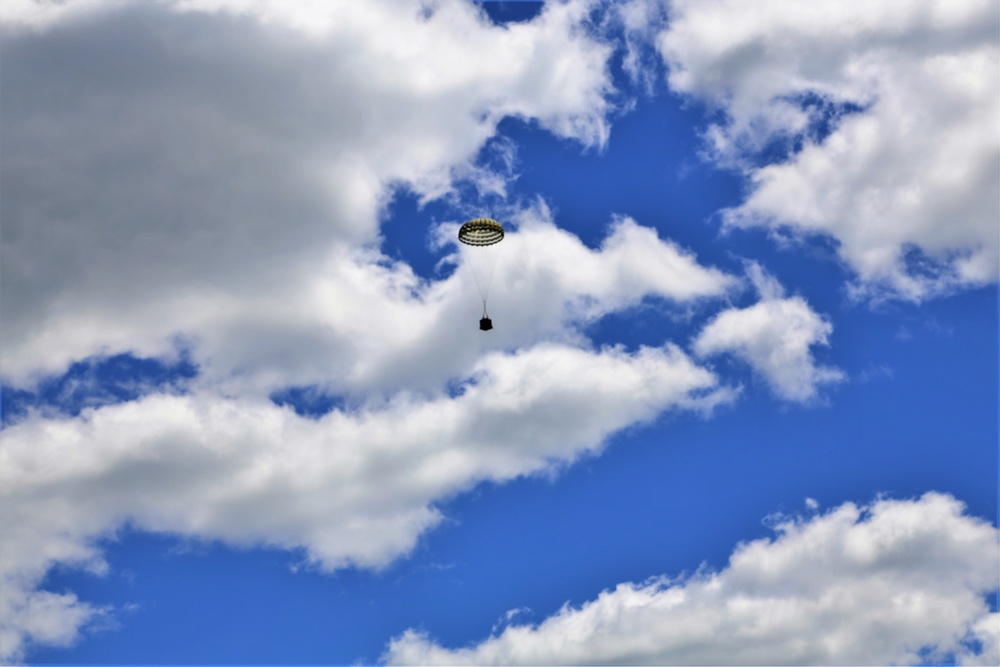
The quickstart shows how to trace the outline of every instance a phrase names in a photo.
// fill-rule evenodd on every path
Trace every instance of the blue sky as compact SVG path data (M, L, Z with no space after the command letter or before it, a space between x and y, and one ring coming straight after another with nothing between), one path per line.
M2 357L0 659L31 664L750 664L996 663L1000 658L998 483L1000 56L995 3L698 2L369 2L315 7L264 1L15 3L2 7ZM506 227L488 304L495 330L479 332L480 298L455 235L463 220L489 214Z

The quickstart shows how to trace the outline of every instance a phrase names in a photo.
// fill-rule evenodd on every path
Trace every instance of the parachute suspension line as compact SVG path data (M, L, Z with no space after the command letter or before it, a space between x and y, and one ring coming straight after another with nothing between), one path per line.
M485 276L485 287L481 291L481 295L483 299L485 308L485 303L488 298L496 265L497 257L496 247L490 247L478 254L482 255L483 272Z
M482 300L485 315L492 281L495 270L497 257L496 248L492 247L485 247L468 250L467 259L470 266L473 277Z
M488 297L490 275L487 272L486 258L483 254L489 251L485 249L470 249L467 253L466 258L482 300L485 302Z

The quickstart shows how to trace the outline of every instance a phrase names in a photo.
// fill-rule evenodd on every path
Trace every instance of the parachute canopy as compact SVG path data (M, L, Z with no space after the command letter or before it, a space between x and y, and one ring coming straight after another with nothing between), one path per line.
M459 240L463 243L472 246L487 246L495 244L501 241L504 237L504 231L502 225L496 220L489 218L477 218L464 223L461 227L458 234Z

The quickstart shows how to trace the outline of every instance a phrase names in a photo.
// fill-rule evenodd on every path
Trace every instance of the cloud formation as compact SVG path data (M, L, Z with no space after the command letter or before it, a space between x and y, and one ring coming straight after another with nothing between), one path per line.
M504 28L492 25L474 4L453 0L404 7L392 2L299 4L232 1L224 2L148 3L142 2L6 3L0 26L5 74L0 92L4 98L2 196L4 203L2 372L9 381L27 381L39 373L60 373L73 359L128 350L141 356L170 355L176 335L197 338L203 331L240 330L249 339L273 345L273 322L282 317L297 336L316 339L327 333L311 314L323 306L301 296L319 291L329 265L342 265L359 246L377 246L379 216L395 187L407 187L425 200L446 195L460 178L485 178L476 157L504 117L517 116L588 147L607 139L611 84L606 64L611 48L587 33L587 2L554 3L532 22Z
M730 0L671 2L669 26L657 37L657 46L668 67L670 88L702 100L723 111L725 120L710 127L706 135L715 160L745 168L753 189L743 204L727 211L723 220L732 227L761 226L796 236L825 235L835 240L839 256L856 274L855 295L876 298L888 296L916 301L958 288L986 284L1000 278L1000 240L996 232L997 202L1000 197L1000 86L1000 7L988 0L957 3L945 1L864 2L771 0L751 5ZM770 145L800 138L802 149L775 163L761 166L754 158Z
M379 216L398 187L426 201L452 194L457 182L504 183L476 161L503 117L518 117L587 148L606 144L613 93L607 63L614 49L588 28L590 1L553 2L531 23L493 27L472 3L444 0L405 7L393 2L318 3L236 0L12 2L0 4L3 121L2 369L3 379L23 386L95 354L170 358L181 344L199 372L186 395L163 392L61 418L30 414L0 434L0 525L0 659L17 660L29 643L70 644L103 610L73 595L38 589L47 569L57 564L105 572L100 543L123 525L232 544L301 550L316 568L381 567L404 554L442 518L436 504L481 482L537 474L600 450L609 434L672 409L706 412L735 394L677 347L593 350L578 326L654 297L684 304L725 295L737 281L630 218L613 218L601 247L591 248L558 226L543 202L511 213L490 310L499 326L486 338L473 331L479 307L449 220L428 231L456 272L427 280L379 252ZM710 132L718 158L736 162L777 136L809 133L816 114L787 99L804 92L865 107L786 162L750 171L757 189L726 221L832 234L864 286L886 285L909 299L996 278L996 247L982 230L994 144L970 141L971 131L993 130L988 39L964 40L976 17L954 17L954 38L917 46L920 21L902 22L903 58L868 45L861 65L846 57L862 38L829 44L829 57L812 63L743 47L797 30L768 12L733 37L709 30L711 6L680 4L660 42L676 90L726 105L727 121ZM544 659L552 638L569 628L612 659L643 660L675 649L647 640L648 653L624 654L632 610L692 608L720 632L762 612L761 640L776 644L799 628L733 572L770 586L752 569L804 535L834 554L810 526L853 535L876 524L883 502L869 510L845 509L784 528L777 542L741 548L725 573L622 587L580 610L568 609L536 629L511 628L465 656L411 633L392 643L392 659ZM814 362L811 347L827 343L832 325L753 267L760 303L719 313L693 342L698 356L730 353L748 362L784 400L807 401L842 374ZM981 576L962 588L948 578L925 599L995 653L994 617L978 612ZM347 398L350 406L311 420L270 402L269 395L292 386ZM982 528L947 498L929 496L907 506L942 518L941 539L966 530L975 537L967 558L977 557ZM658 9L645 2L622 14L630 40L625 66L635 81L644 82L643 22L657 20ZM946 265L918 275L901 258L913 245ZM944 92L918 116L913 102L940 83ZM730 582L744 597L712 593L711 581ZM908 131L882 125L905 111ZM799 647L807 658L827 650L822 642ZM943 619L922 608L914 627ZM817 37L811 33L789 40L793 52ZM816 613L840 618L836 599ZM930 569L956 555L932 552ZM858 203L840 193L867 192ZM788 603L802 610L806 594Z
M676 347L644 348L632 354L613 348L590 352L567 346L544 344L512 354L493 353L482 358L454 396L399 393L387 402L350 411L335 410L318 419L305 418L265 400L223 398L215 394L151 395L136 401L84 411L76 418L48 419L35 415L1 432L0 519L5 538L0 546L0 618L3 659L16 659L26 641L68 641L96 610L70 594L59 595L36 589L44 573L55 564L87 568L98 573L106 569L96 542L127 522L136 528L240 545L303 549L309 561L326 570L347 566L381 567L412 549L419 535L442 519L434 504L485 480L501 481L544 471L600 449L607 435L672 408L705 411L734 395Z
M651 297L687 302L724 295L736 281L629 218L614 219L602 247L593 250L557 227L544 203L514 212L495 278L505 286L491 301L498 328L485 338L474 329L479 306L450 222L428 230L456 272L426 281L379 251L379 218L396 188L407 188L424 201L447 196L462 179L503 184L476 160L502 118L514 115L588 148L606 143L612 89L607 65L612 49L588 29L591 2L551 2L534 21L500 28L473 4L452 0L402 6L393 2L295 4L250 0L141 2L83 0L63 3L10 2L0 8L4 108L2 337L4 382L30 387L39 377L62 373L74 361L118 354L169 359L182 352L197 372L185 389L152 388L137 400L83 410L76 418L29 413L0 433L3 543L0 547L0 657L17 660L29 642L69 644L102 611L72 594L38 589L47 569L57 564L105 572L99 543L123 525L234 544L300 549L320 568L379 567L404 554L441 518L435 504L484 480L501 481L550 469L600 449L607 435L670 409L709 410L734 394L676 347L593 350L577 326ZM347 406L311 420L269 400L277 392L297 387L344 399Z
M764 378L773 392L784 400L803 402L816 398L820 386L844 380L844 374L836 368L817 365L810 349L816 345L827 345L833 326L812 310L805 300L798 296L785 298L782 286L755 263L749 263L748 272L761 297L757 304L744 308L730 308L714 316L704 327L693 342L693 349L701 358L728 352L747 363Z
M948 495L929 493L916 500L878 500L864 508L848 503L820 515L787 519L776 526L777 536L738 545L725 569L673 580L661 578L640 584L624 583L577 608L567 606L536 626L514 625L470 648L450 649L438 645L425 633L410 630L392 641L383 657L390 664L905 664L955 659L962 664L996 664L1000 659L1000 615L990 611L984 597L998 587L998 531L987 522L966 515L962 504Z

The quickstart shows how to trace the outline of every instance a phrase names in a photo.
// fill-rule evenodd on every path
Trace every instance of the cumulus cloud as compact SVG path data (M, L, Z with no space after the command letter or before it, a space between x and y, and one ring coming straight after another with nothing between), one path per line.
M476 161L503 117L517 116L588 148L607 141L610 48L588 29L591 2L552 2L531 22L497 28L474 4L453 0L424 3L291 3L251 0L147 2L83 0L59 3L11 2L0 5L3 121L2 375L20 387L95 355L183 356L198 372L181 392L163 389L121 404L86 408L76 418L28 412L0 434L0 516L5 538L0 547L0 655L16 660L29 642L66 643L105 612L70 593L38 589L47 569L57 564L104 572L100 543L123 524L204 539L302 550L318 568L379 567L407 552L441 517L434 504L483 480L502 480L552 469L599 450L608 434L672 408L706 411L734 394L676 347L592 350L577 326L652 296L683 303L726 294L735 280L630 219L613 219L602 247L593 250L557 227L544 203L513 212L494 280L504 285L490 301L497 327L488 337L474 329L479 305L450 221L430 230L453 272L428 280L379 252L379 218L396 188L407 188L424 201L449 195L461 178L502 194L504 177ZM293 386L347 398L347 406L311 420L268 399Z
M688 303L702 299L722 297L738 285L736 278L717 269L699 264L695 256L672 242L659 237L655 229L642 226L627 216L613 217L606 237L597 249L588 248L578 237L556 225L551 212L542 200L512 216L517 231L508 235L499 247L494 282L500 288L491 292L490 307L511 331L497 332L506 345L523 343L531 336L573 335L574 326L635 305L648 297L656 297L676 303ZM456 245L456 224L440 226L437 231L438 243Z
M432 389L466 371L482 353L491 349L511 349L549 339L585 345L577 326L655 296L678 304L723 296L737 284L732 276L698 263L694 256L628 218L614 220L601 247L589 250L576 236L557 227L544 203L511 214L515 225L498 247L489 307L496 326L488 338L473 334L481 308L466 252L456 241L457 223L442 224L433 231L445 261L459 264L447 280L419 280L404 263L387 264L380 252L348 249L327 263L300 292L279 303L254 301L256 308L235 321L229 317L199 328L200 342L192 357L202 366L201 384L217 383L227 391L263 393L288 384L321 386L327 392L363 396L371 392ZM279 331L273 332L275 318L281 322Z
M743 165L753 186L745 203L724 213L727 226L762 226L799 236L824 235L835 239L839 255L856 274L855 295L918 300L954 289L996 281L1000 273L1000 238L995 231L1000 194L1000 44L1000 7L988 0L961 2L908 0L901 2L771 0L751 5L730 0L671 2L669 26L660 33L656 44L668 66L670 87L720 108L725 118L706 132L713 157L727 164ZM794 138L803 140L801 150L774 164L761 166L753 159L764 147ZM834 128L826 137L818 128L827 122Z
M304 549L309 560L325 570L347 566L380 567L411 550L420 534L441 521L435 503L485 480L501 481L550 469L600 449L609 434L672 408L705 411L733 397L708 370L698 367L677 347L645 348L631 354L613 347L594 352L552 344L543 344L515 353L486 355L463 381L458 396L398 393L391 400L350 411L336 410L312 420L266 401L221 397L217 394L154 395L123 404L84 410L78 418L50 419L32 416L0 433L3 541L0 545L0 592L5 660L18 655L25 641L71 640L80 625L97 611L71 594L59 595L36 588L45 572L56 563L87 568L99 573L106 567L94 542L127 522L134 527L238 545Z
M57 373L79 358L120 352L170 357L180 336L203 373L199 381L232 393L317 384L334 393L432 387L466 369L484 345L454 325L475 314L465 270L447 280L423 282L404 264L390 262L376 249L378 211L397 182L432 198L449 187L455 172L465 172L503 114L532 118L585 144L604 140L607 50L583 31L585 3L553 4L531 23L496 29L466 3L436 3L429 17L376 3L314 6L235 1L133 6L126 2L6 5L4 52L5 71L3 274L3 375L8 382L27 385L40 374ZM558 231L543 205L515 215L525 233L508 235L497 270L494 308L499 322L492 341L507 348L549 337L569 337L562 324L632 304L647 293L680 300L720 295L733 281L629 220L618 220L600 252L588 251L574 236ZM551 100L537 93L560 90Z
M836 368L817 365L810 350L814 345L827 345L833 326L812 310L807 302L799 296L785 298L782 286L758 265L751 262L748 266L748 272L761 297L757 304L744 308L730 308L713 317L704 327L693 342L693 349L700 356L729 353L743 360L764 378L773 392L785 400L803 402L817 397L819 386L844 380L844 374Z
M661 578L640 584L624 583L577 608L567 606L538 625L514 625L470 648L448 649L434 642L426 633L409 630L391 642L383 659L390 664L905 664L956 660L961 663L996 664L1000 659L997 642L1000 626L984 597L998 588L998 531L987 522L964 514L965 507L951 496L929 493L916 500L878 500L866 508L847 503L824 514L786 520L776 527L777 537L738 545L725 569L672 580Z
M3 271L3 373L9 379L62 370L71 360L124 350L148 357L170 353L174 335L198 336L205 329L240 329L247 337L279 346L267 324L285 317L306 338L324 335L309 313L325 307L300 296L323 289L318 278L330 264L342 264L358 246L378 244L378 218L394 187L408 187L426 200L449 192L458 176L485 178L475 158L504 116L519 116L588 147L607 140L610 83L606 62L611 50L586 30L587 2L554 3L533 21L504 28L493 26L472 3L444 0L420 6L392 3L233 2L146 3L142 2L3 3L4 121L2 125Z
M546 339L587 344L576 332L577 326L653 296L681 303L725 295L737 282L731 275L699 264L694 256L626 217L614 221L602 246L590 250L575 236L557 227L543 204L515 215L521 230L509 232L499 249L490 306L497 327L487 339L474 330L480 307L472 275L455 239L456 223L441 225L436 233L447 260L460 264L447 279L421 281L405 263L390 263L376 249L342 246L293 292L283 296L267 293L248 296L225 311L210 307L211 299L196 313L158 310L161 316L177 315L175 325L194 342L188 353L201 370L195 384L228 394L265 396L288 386L313 386L326 393L362 398L373 392L391 393L400 389L430 390L466 371L485 350L514 348ZM24 345L44 361L49 350L45 341L29 340ZM62 335L75 335L68 319ZM23 357L10 361L33 369ZM148 305L151 320L157 312L156 304Z
M2 586L3 596L0 600L0 658L6 661L18 658L22 653L27 640L37 644L68 646L78 640L82 628L106 612L102 609L80 601L74 594L59 594L27 588L15 581L3 581Z

